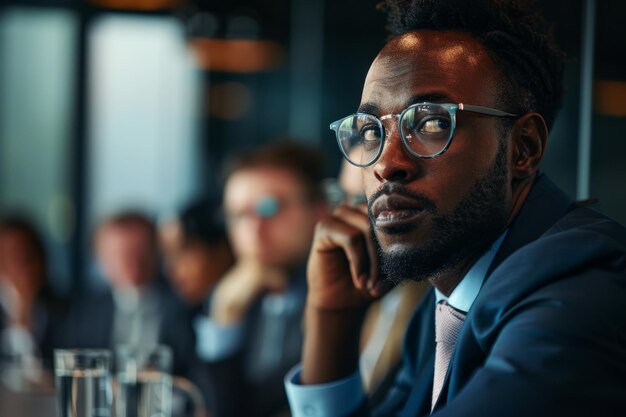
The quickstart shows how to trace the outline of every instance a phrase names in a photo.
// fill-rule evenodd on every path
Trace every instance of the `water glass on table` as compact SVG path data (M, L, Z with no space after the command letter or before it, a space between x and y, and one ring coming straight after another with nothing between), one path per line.
M115 391L116 417L171 417L172 409L172 381L171 377L172 355L171 349L166 346L157 346L151 349L144 349L127 346L118 346L115 351L116 376L117 381Z
M59 417L111 417L112 403L112 391L110 370L111 366L111 353L106 350L54 350L55 380Z

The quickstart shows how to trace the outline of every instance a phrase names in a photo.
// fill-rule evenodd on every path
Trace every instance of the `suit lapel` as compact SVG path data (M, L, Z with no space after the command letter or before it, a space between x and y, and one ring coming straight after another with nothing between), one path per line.
M435 353L433 349L432 355L425 361L421 370L416 377L414 385L408 398L408 400L399 416L402 417L415 417L430 414L431 408L431 402L433 386Z
M414 318L418 318L419 321L416 333L408 333L405 337L405 352L415 352L414 373L413 383L407 401L399 415L403 417L412 417L430 414L434 372L435 348L435 332L434 325L435 303L435 295L433 289L425 296Z

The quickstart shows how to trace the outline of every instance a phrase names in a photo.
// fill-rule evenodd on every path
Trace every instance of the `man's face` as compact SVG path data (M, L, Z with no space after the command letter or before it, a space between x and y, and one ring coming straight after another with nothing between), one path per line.
M140 223L119 224L106 225L98 232L96 248L99 262L106 276L116 288L121 289L132 287L138 288L146 284L154 278L156 257L155 249L155 243L148 228Z
M408 153L402 144L397 127L397 118L384 121L387 137L382 155L376 163L365 170L364 183L373 227L382 257L383 269L392 280L436 278L438 274L456 267L481 251L503 231L510 208L510 198L507 148L498 118L459 111L453 140L447 152L433 159L418 159ZM386 45L372 65L366 79L360 108L379 117L389 114L398 114L409 105L418 102L463 103L498 108L498 69L479 43L467 34L455 32L418 31L395 38Z
M320 217L320 206L306 201L303 187L290 171L280 168L264 167L237 171L227 181L225 191L225 208L228 221L228 232L236 258L249 258L270 266L292 268L296 267L304 261L308 252L312 238L315 224Z

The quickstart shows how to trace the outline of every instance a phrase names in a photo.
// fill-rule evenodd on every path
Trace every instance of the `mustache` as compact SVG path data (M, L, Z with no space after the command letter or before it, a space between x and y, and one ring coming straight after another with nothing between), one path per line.
M385 183L367 199L368 210L371 217L371 207L378 198L384 195L395 194L418 201L424 210L432 212L436 211L436 204L422 194L416 193L410 191L400 184L396 183Z

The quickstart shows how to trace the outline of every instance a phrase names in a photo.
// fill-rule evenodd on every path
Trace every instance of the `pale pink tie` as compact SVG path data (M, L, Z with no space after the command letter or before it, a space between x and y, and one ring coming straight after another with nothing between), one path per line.
M436 347L432 402L431 410L434 407L443 386L447 370L462 326L465 319L465 314L453 308L445 301L441 301L436 305L435 320L435 335Z

